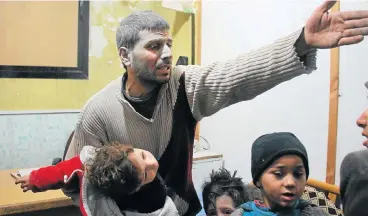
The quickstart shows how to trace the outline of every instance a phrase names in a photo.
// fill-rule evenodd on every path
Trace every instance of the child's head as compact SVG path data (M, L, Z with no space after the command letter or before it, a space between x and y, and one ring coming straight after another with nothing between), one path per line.
M110 145L106 145L100 148L97 148L93 159L87 167L87 176L90 182L108 194L130 194L138 190L142 186L151 182L155 178L158 168L158 163L154 156L150 152L140 149L133 148L130 146L115 142Z
M230 215L234 211L236 207L245 202L246 198L245 186L240 177L235 177L236 171L232 176L229 171L222 167L219 171L213 171L210 175L210 181L204 183L202 195L203 199L203 203L205 211L207 216L218 215Z
M286 132L282 132L278 133L273 133L264 135L255 140L252 147L252 159L251 170L254 184L262 190L264 202L269 208L287 207L291 207L299 200L303 193L309 173L308 156L304 146L294 134Z

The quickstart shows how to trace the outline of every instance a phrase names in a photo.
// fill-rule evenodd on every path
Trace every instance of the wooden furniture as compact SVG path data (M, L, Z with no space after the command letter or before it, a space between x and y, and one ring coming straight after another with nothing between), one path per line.
M315 179L309 178L307 182L307 186L308 185L322 191L326 192L327 194L326 196L332 201L335 203L337 198L340 194L340 190L338 186L324 182L320 181Z
M342 209L340 193L338 186L321 181L311 178L309 178L303 194L302 199L306 200L316 205L332 216L344 216Z
M41 210L72 206L72 202L70 198L66 197L61 190L53 190L45 192L39 193L28 192L24 193L21 189L19 185L15 185L15 179L9 174L17 170L0 170L0 215L6 215L19 213L32 212Z

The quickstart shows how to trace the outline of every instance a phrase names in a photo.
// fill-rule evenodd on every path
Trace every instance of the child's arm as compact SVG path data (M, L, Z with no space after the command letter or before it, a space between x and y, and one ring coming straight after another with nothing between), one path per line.
M29 176L25 176L15 181L16 184L21 184L21 188L22 188L24 192L30 190L34 192L40 192L53 189L59 189L63 187L75 172L83 172L83 166L80 160L79 155L68 160L61 162L54 166L49 166L41 168L37 170L32 171Z

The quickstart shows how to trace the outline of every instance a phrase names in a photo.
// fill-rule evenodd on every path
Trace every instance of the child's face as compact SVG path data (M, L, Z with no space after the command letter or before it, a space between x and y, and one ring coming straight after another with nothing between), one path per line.
M158 162L154 156L148 151L141 149L134 148L134 152L129 153L129 157L130 159L135 161L134 165L138 166L137 168L140 173L140 174L142 181L142 185L148 184L149 183L153 181L157 173L159 165Z
M225 216L229 215L234 211L236 207L231 197L227 195L223 195L216 198L216 202L215 205L211 204L208 206L207 211L207 216Z
M231 197L226 195L225 195L218 197L216 200L217 216L223 216L230 215L235 209L234 203Z
M269 207L281 206L282 207L291 207L303 194L306 183L306 173L302 159L298 156L294 155L286 155L281 157L268 167L261 176L260 180L257 184L261 187L263 194L265 204Z

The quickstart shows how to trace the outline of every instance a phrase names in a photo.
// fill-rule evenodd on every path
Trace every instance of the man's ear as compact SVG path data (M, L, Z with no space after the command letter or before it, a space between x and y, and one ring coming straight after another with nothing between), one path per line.
M129 51L128 49L124 47L120 47L119 50L119 56L122 62L125 66L129 66L131 64L129 56Z

